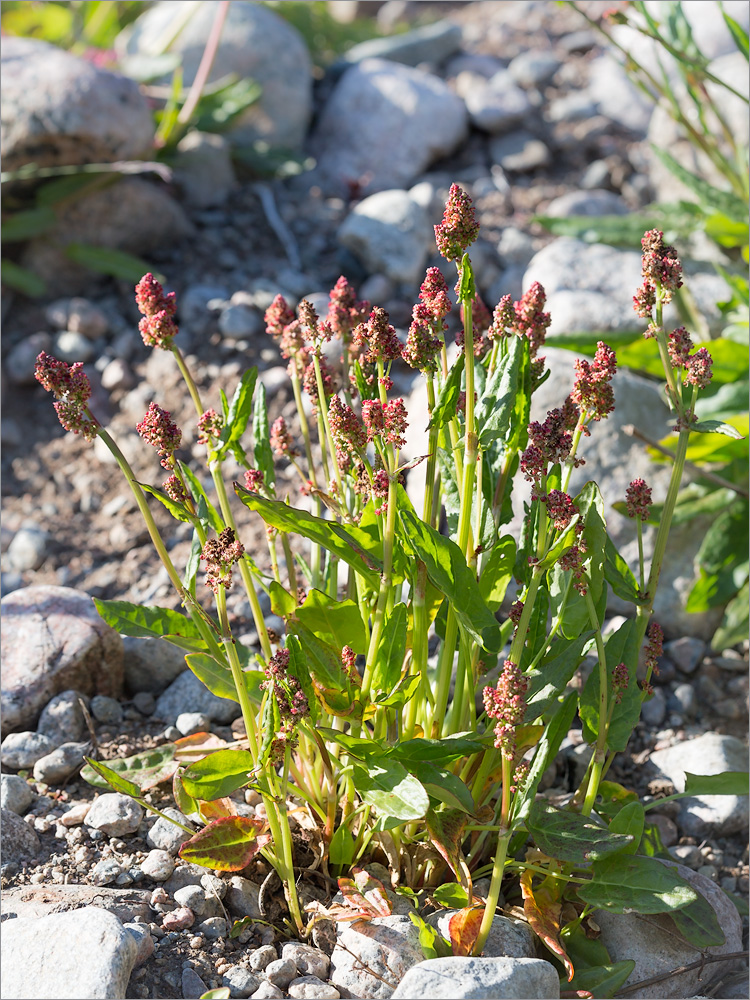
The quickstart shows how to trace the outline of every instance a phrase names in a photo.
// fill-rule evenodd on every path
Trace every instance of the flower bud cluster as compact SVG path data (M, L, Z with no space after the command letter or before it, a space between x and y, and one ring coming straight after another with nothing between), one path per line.
M245 471L244 476L246 489L255 492L259 492L264 485L265 480L265 476L262 470L252 468Z
M354 651L349 645L342 646L341 655L341 660L343 668L348 675L353 679L359 679L356 669L356 655Z
M679 327L669 334L667 342L667 348L671 364L675 369L685 369L684 383L704 389L712 381L712 358L707 348L700 348L691 355L694 346L690 335L684 327Z
M174 291L165 295L162 285L148 272L138 283L135 288L135 300L139 310L143 316L139 323L139 330L145 345L167 350L172 348L174 338L179 331L173 317L176 311L176 299Z
M603 342L598 342L596 354L592 362L576 358L574 388L571 394L571 399L586 415L589 420L601 420L614 410L614 393L610 383L616 371L616 356L614 351Z
M659 675L658 660L663 654L663 645L664 635L661 626L653 620L649 625L647 633L648 642L645 651L645 665L648 672Z
M662 231L652 230L645 233L642 239L642 275L644 280L633 299L635 312L642 318L652 318L658 292L663 305L670 302L674 292L682 286L682 266L674 247L664 243Z
M358 301L353 288L344 276L340 276L329 295L329 307L326 322L335 335L341 338L342 342L347 342L353 329L361 322L365 321L370 309L370 304L367 300Z
M583 568L587 547L585 540L580 531L577 543L570 547L558 560L558 564L562 570L572 572L572 584L582 597L587 593L586 579Z
M224 424L224 418L213 409L209 409L203 413L199 419L197 424L199 432L198 443L208 445L212 444L220 437Z
M166 479L162 484L162 488L175 503L185 503L189 497L182 482L177 476L173 474Z
M83 364L78 362L71 364L61 361L42 351L36 359L34 375L36 379L47 391L51 391L57 399L53 406L64 429L83 436L86 441L92 441L97 435L97 423L87 411L87 403L91 395L91 387L87 376L83 371Z
M431 313L433 321L436 325L434 330L441 332L446 328L445 319L452 307L448 293L448 286L442 273L437 267L431 267L427 269L425 278L420 288L420 301Z
M290 458L295 457L298 453L284 417L280 415L273 423L270 430L270 444L274 454L278 457L286 456Z
M579 508L568 494L556 489L551 491L544 497L540 498L547 508L547 514L555 530L563 530L569 525L575 514L579 513Z
M515 323L516 315L511 295L506 293L500 300L493 310L492 321L488 329L487 333L489 340L497 340L509 335Z
M314 362L310 362L304 369L302 377L302 384L310 399L313 413L317 413L319 401L317 375ZM335 390L334 379L325 355L321 355L318 360L324 392L324 402L327 406Z
M518 665L511 660L506 660L496 687L485 687L483 693L484 708L488 716L496 721L495 732L495 747L500 750L504 758L512 760L516 749L515 730L523 721L526 706L525 697L529 680L522 675Z
M403 447L406 441L404 436L408 423L403 397L387 401L384 406L379 400L364 400L362 406L362 415L368 441L383 435L386 441L394 445L397 449Z
M460 262L467 249L476 239L480 229L470 197L459 185L455 183L451 185L442 222L434 227L437 249L447 260Z
M549 411L544 422L533 421L528 426L529 444L521 456L520 465L525 478L536 485L537 489L541 489L542 478L546 476L550 465L563 462L568 459L572 445L571 426L574 427L578 418L578 409L568 397L562 408L555 408ZM582 464L582 460L577 460L575 465Z
M627 513L630 518L640 518L644 521L648 520L650 509L652 504L651 489L642 478L637 478L631 482L626 491L626 497Z
M615 699L615 704L620 704L629 684L629 674L628 669L625 663L621 662L616 665L613 669L612 678L612 689Z
M174 468L174 454L181 442L181 431L171 419L170 412L164 410L152 401L142 421L136 425L136 430L143 440L154 447L161 459L161 465L166 469Z
M288 739L299 722L309 714L309 704L298 679L289 673L290 654L288 649L279 649L269 660L265 670L265 679L260 686L275 695L281 719L281 731L276 735L284 740Z
M441 340L433 334L435 320L429 308L423 303L418 303L413 306L412 319L409 329L406 342L402 352L403 359L413 368L426 372L437 372L438 364L437 358L441 348Z
M355 329L353 335L354 343L365 351L364 358L368 363L380 362L385 363L402 357L402 346L394 328L389 322L388 312L380 307L374 307L366 323L360 323Z
M216 595L222 585L227 590L231 587L232 579L232 565L240 560L244 553L244 547L235 537L235 533L231 527L226 527L217 538L207 540L203 547L200 559L206 562L206 584Z
M529 341L531 359L535 358L540 347L544 344L547 330L551 322L551 318L548 312L543 311L546 300L546 294L542 285L538 282L534 282L520 300L514 304L515 319L513 326L516 332L520 335L526 336Z
M333 394L330 400L328 414L329 425L335 448L338 465L342 472L348 471L352 465L353 458L361 453L365 449L367 442L367 431L362 420L349 405L342 402L337 394Z

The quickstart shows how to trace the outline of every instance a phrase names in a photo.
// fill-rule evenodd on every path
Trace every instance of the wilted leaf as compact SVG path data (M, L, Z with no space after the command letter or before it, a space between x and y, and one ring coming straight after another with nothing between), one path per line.
M532 882L533 872L527 869L521 875L520 883L524 904L524 913L532 929L552 953L558 956L568 972L568 981L572 981L575 971L573 965L560 940L560 922L561 904L552 890L543 883L534 891Z
M444 859L460 882L464 879L463 867L465 863L461 847L468 818L466 813L456 809L448 809L438 811L430 809L426 817L428 835L433 845Z
M471 953L478 936L482 921L484 908L480 906L472 906L460 910L449 919L449 935L453 956L469 956Z
M222 871L238 871L246 867L258 851L270 841L270 835L265 833L266 824L262 821L247 817L233 816L213 821L181 846L179 853L183 859L202 866Z

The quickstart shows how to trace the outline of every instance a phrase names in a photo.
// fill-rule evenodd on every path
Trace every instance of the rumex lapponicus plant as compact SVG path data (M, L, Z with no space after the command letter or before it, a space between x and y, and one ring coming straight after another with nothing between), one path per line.
M250 368L232 395L207 408L178 348L175 301L148 275L136 289L146 344L172 353L186 381L214 493L180 456L181 430L155 401L137 427L170 475L159 487L138 483L118 447L89 410L87 384L79 368L40 355L37 378L54 393L63 426L90 439L100 435L118 460L186 613L98 600L101 615L125 634L159 633L186 649L186 663L214 692L239 702L246 734L236 745L212 745L208 737L172 748L164 767L181 810L204 825L183 848L183 857L238 871L260 853L282 878L295 933L320 916L320 906L300 906L301 858L350 889L349 869L373 859L388 864L392 885L425 891L458 910L454 952L481 954L502 897L519 902L533 928L575 982L576 941L592 931L589 914L598 906L678 913L703 905L691 888L647 853L645 809L627 789L606 778L615 754L625 748L658 663L661 633L651 614L685 450L679 450L649 566L642 551L637 578L607 536L603 499L592 481L573 496L569 484L592 426L606 420L615 405L616 354L604 343L575 363L573 391L541 420L531 420L531 398L548 375L542 351L550 321L542 286L534 282L517 303L506 295L490 311L477 292L469 251L479 229L469 197L455 184L435 236L438 249L455 271L459 323L455 347L446 343L452 311L447 278L438 267L428 269L406 333L400 337L384 309L359 300L345 277L335 283L325 317L304 299L295 310L279 295L266 312L266 328L286 361L297 413L269 422L262 376ZM694 351L686 330L664 331L661 309L681 277L677 255L656 232L644 236L644 283L635 304L664 355L667 391L682 441L695 429L694 399L711 375L707 351ZM577 719L592 753L585 777L566 805L554 805L538 793L540 781ZM413 421L393 376L405 364L423 380L428 412L427 453L405 464L400 457ZM180 577L151 515L149 497L194 529L190 564ZM239 582L247 593L259 636L255 661L232 635L225 593ZM233 509L236 500L264 521L268 542L268 570L244 547ZM639 532L649 516L650 487L635 479L623 498ZM602 634L609 589L633 605L633 614L613 635ZM133 762L119 769L94 761L91 772L142 796ZM265 819L238 816L232 796L249 786L262 796ZM529 487L522 533L511 534L514 484ZM284 637L268 631L260 611L259 588L285 623ZM598 662L584 686L571 686L578 667L590 651ZM279 463L290 463L296 483L292 490L275 475ZM231 490L224 481L228 456L243 470ZM406 488L419 476L425 484L417 511ZM636 665L647 635L646 675L639 683ZM301 816L314 860L299 847ZM488 874L489 889L477 897L473 884Z

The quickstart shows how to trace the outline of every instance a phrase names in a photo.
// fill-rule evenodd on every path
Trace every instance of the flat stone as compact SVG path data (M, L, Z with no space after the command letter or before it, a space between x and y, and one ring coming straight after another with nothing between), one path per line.
M206 992L208 988L204 982L194 969L187 967L182 970L182 997L186 1000L196 1000Z
M155 716L168 722L172 722L184 712L200 712L213 721L222 724L228 724L242 713L238 703L212 694L193 673L188 670L178 676L160 696L156 702Z
M37 732L41 733L50 739L56 747L64 743L80 741L87 732L86 722L78 699L83 700L84 704L88 706L88 698L80 692L72 690L62 692L51 699L42 711L37 726Z
M258 919L262 918L259 903L259 895L260 887L250 880L241 876L235 875L230 878L229 885L225 898L227 907L236 917L241 918L247 916Z
M0 821L2 825L2 836L3 848L2 855L3 863L16 862L22 859L30 859L34 857L40 848L40 842L35 830L13 811L5 808L0 811ZM5 912L5 902L2 910Z
M123 637L123 665L126 690L131 693L146 692L156 695L160 694L182 673L187 669L184 650L160 638L140 637Z
M98 796L93 803L84 820L85 825L91 828L100 830L109 836L125 836L136 832L144 816L144 811L138 802L126 795L119 793L105 793Z
M24 814L36 797L35 791L31 788L26 780L18 775L2 774L0 778L0 808L9 810L20 816Z
M338 990L314 976L304 976L293 980L287 988L288 997L297 998L319 998L319 1000L337 1000L341 995Z
M2 945L4 960L0 969L3 996L17 998L54 997L60 1000L78 1000L82 997L95 997L104 1000L122 1000L139 950L135 940L114 915L99 907L91 906L72 912L55 914L34 919L19 918L6 922L3 928ZM18 955L33 956L33 960L19 961Z
M459 25L447 20L443 20L408 31L380 38L371 39L353 46L344 53L341 60L347 63L357 63L370 58L381 58L412 66L425 62L437 63L451 56L461 48L462 33Z
M629 211L628 206L622 196L604 189L594 189L582 191L571 191L556 198L548 205L543 214L554 217L563 218L576 216L626 215Z
M285 996L284 992L271 984L266 982L261 982L261 984L256 992L252 994L253 1000L281 1000Z
M87 742L64 743L49 754L39 759L34 765L33 774L36 780L49 785L61 784L73 775L84 762L84 755L90 751L91 744Z
M124 928L130 933L136 942L137 950L136 959L134 965L135 968L140 967L154 954L155 946L154 940L149 930L148 924L142 923L129 922L123 924Z
M666 749L652 752L650 759L652 765L672 782L679 793L685 789L685 772L704 775L716 774L725 771L748 771L747 747L742 741L730 735L708 732L694 739L682 742ZM681 808L676 823L685 834L702 838L708 835L727 836L748 830L748 796L706 795L678 800Z
M484 131L495 134L507 131L528 115L532 107L530 100L524 90L517 86L510 72L501 69L488 82L477 76L467 85L462 86L462 78L465 74L460 74L456 82L458 91L464 98L472 125Z
M522 52L509 63L508 70L512 77L520 86L528 88L541 88L548 84L562 64L558 58L543 50L528 50Z
M9 767L19 770L32 768L37 761L51 752L55 747L54 743L48 737L38 733L29 731L10 733L6 736L0 745L0 757L3 767Z
M290 942L282 945L282 959L292 963L301 975L315 976L324 980L328 974L330 962L328 956L316 948L296 942Z
M665 644L664 651L681 672L689 675L693 674L701 662L706 649L706 642L692 637L681 637Z
M227 922L223 917L213 916L205 919L198 925L197 932L202 934L206 939L215 941L227 936Z
M613 962L630 959L635 961L635 967L625 983L633 983L669 972L696 961L696 947L685 940L676 930L674 923L666 913L642 915L637 913L619 914L597 909L592 916L601 929L601 940L607 949ZM708 955L728 954L742 949L742 923L736 908L729 898L709 879L682 865L675 865L678 873L706 898L716 912L717 919L726 939L723 945L704 949ZM732 970L732 963L713 962L700 967L640 988L637 994L647 1000L687 996L702 991Z
M123 716L123 710L122 706L118 700L102 695L98 695L91 699L91 712L95 719L100 722L113 725L118 725L122 722Z
M107 910L124 922L140 919L152 920L148 891L136 889L105 888L72 883L65 885L53 884L19 886L3 890L3 920L10 917L31 918L78 909L84 906L95 905Z
M74 689L90 695L96 693L117 696L122 690L122 641L116 631L104 623L88 595L70 588L42 585L21 588L2 599L1 648L3 680L2 701L3 724L7 732L27 728L37 720L44 706L59 692Z
M251 971L257 972L265 970L270 963L277 960L278 957L276 949L273 945L263 945L250 952L248 959L248 964Z
M246 969L240 966L234 966L225 973L222 977L222 985L229 987L231 997L244 998L255 996L256 992L261 985L261 981Z
M514 1000L521 997L531 1000L560 1000L559 974L550 963L536 958L497 958L447 957L422 961L410 968L393 994L393 1000L408 1000L415 997L428 997L432 1000Z
M223 912L220 901L214 895L209 895L201 885L188 885L173 892L174 900L181 906L189 907L198 919L203 919L220 916Z
M388 1000L410 967L422 961L423 957L417 928L407 916L389 916L366 921L357 921L339 930L337 944L331 956L331 969L329 980L336 988L360 997L367 996L375 1000Z

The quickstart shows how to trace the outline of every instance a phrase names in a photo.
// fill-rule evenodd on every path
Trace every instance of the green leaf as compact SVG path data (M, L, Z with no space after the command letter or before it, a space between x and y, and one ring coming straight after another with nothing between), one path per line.
M464 355L462 352L456 359L440 392L431 416L428 428L440 428L454 417L456 413L456 406L460 392L461 382L464 366Z
M430 925L416 912L410 912L409 917L419 931L419 943L426 960L452 956L452 949L450 943L443 938L435 928Z
M311 588L303 605L295 609L294 617L301 622L322 641L339 650L348 644L357 654L366 652L367 640L364 626L358 606L353 600L336 601L320 590Z
M259 382L255 398L253 421L253 450L255 466L263 472L266 484L270 486L275 483L275 470L273 452L270 444L269 425L266 402L266 391L263 383Z
M371 690L390 693L400 680L406 648L407 632L407 609L404 602L396 604L387 619L376 654L371 683Z
M205 800L212 800L226 796L247 784L256 764L250 751L227 748L217 751L191 764L182 774L182 781L186 791L193 797Z
M103 763L95 760L91 758L85 757L88 767L105 780L105 786L110 786L117 792L139 799L143 796L140 787Z
M193 499L199 519L207 533L211 529L219 533L225 529L224 521L219 513L208 499L201 483L187 464L180 462L180 469Z
M471 793L468 787L458 776L447 770L427 761L412 761L408 766L410 770L421 783L429 795L453 809L458 809L472 816L477 810Z
M478 402L475 417L480 446L484 448L492 441L499 438L504 442L508 439L518 391L521 380L522 362L526 348L525 338L515 337L509 338L507 354L501 359L494 372L487 381L484 392Z
M537 592L529 623L525 648L522 655L522 666L535 657L546 643L548 635L549 593L545 588L540 588Z
M634 960L623 960L618 962L598 965L590 968L579 968L576 964L576 970L573 979L567 984L567 991L575 996L585 992L599 998L610 998L615 996L630 976L634 969L636 964Z
M72 242L65 247L65 257L95 272L107 275L129 282L137 282L145 273L155 270L150 264L142 259L118 249Z
M730 192L720 190L701 177L686 168L668 152L652 144L650 144L653 153L672 174L697 196L699 200L707 209L719 212L733 221L747 223L748 207L746 201Z
M347 825L343 824L336 829L329 846L329 862L334 865L347 866L351 865L356 855L354 838Z
M443 906L450 909L462 909L469 905L468 897L465 889L457 882L445 883L432 890L430 894L432 898Z
M389 751L389 755L403 763L408 767L415 761L427 761L446 764L459 758L481 752L486 749L486 744L475 736L458 733L436 740L419 737L395 744Z
M143 483L137 483L143 490L157 498L176 519L183 522L189 523L193 523L193 518L188 512L184 504L173 500L163 489Z
M183 587L195 595L195 583L198 569L200 565L200 557L202 549L199 533L194 529L192 536L190 553L186 562L183 580Z
M596 605L600 596L604 579L605 548L607 539L606 525L604 515L604 504L598 486L593 482L588 482L573 500L579 508L580 521L585 525L583 534L586 544L586 572L590 585L590 592Z
M604 577L616 596L623 600L636 604L640 604L642 600L638 595L638 582L627 564L608 535L605 537L604 558Z
M716 420L703 420L692 425L691 430L703 433L712 433L721 434L737 440L745 438L736 428L729 424Z
M478 643L489 652L498 651L500 626L482 598L474 573L468 566L463 554L457 545L409 511L399 511L404 539L415 555L425 563L430 580L450 601L460 625Z
M302 622L294 618L289 620L287 627L288 634L298 636L301 644L302 656L306 661L308 674L311 678L315 692L328 712L341 716L348 716L357 711L357 691L354 685L354 680L346 673L341 660L341 650L321 640Z
M721 3L720 8L724 21L728 28L736 45L738 50L748 59L750 53L750 49L747 32L736 20L726 13Z
M640 716L641 704L641 693L636 682L635 669L638 655L636 622L628 619L618 630L610 635L605 644L605 649L608 695L608 705L612 700L612 674L615 667L623 661L629 669L629 684L622 694L622 702L613 706L611 722L608 731L607 743L610 750L620 751L624 749ZM598 663L589 677L580 696L579 711L583 725L584 738L589 744L596 741L600 722L599 713L600 672Z
M123 635L139 637L151 637L166 638L178 645L177 639L187 640L193 648L203 648L205 645L197 625L188 617L176 611L156 606L139 605L123 601L106 601L93 598L97 611L106 623Z
M319 716L319 704L314 691L307 660L297 635L289 634L286 639L286 647L290 654L288 673L297 679L307 700L311 716L311 721L315 724Z
M232 677L231 670L227 664L218 662L213 656L206 653L190 653L185 656L188 667L208 689L211 693L221 698L229 699L235 702L240 702Z
M621 854L593 863L592 868L592 880L578 886L578 896L592 906L614 912L623 913L630 910L643 914L667 912L685 907L697 899L698 893L669 866L653 858Z
M211 869L222 871L239 871L246 867L268 840L267 835L262 835L265 825L263 821L241 816L231 816L214 820L181 846L179 854L182 859Z
M593 630L582 633L576 640L559 640L554 643L549 653L542 660L538 667L528 672L527 676L529 684L526 698L527 706L525 721L530 722L547 712L548 708L560 695L573 676L583 658L583 649L595 634Z
M221 439L225 444L221 450L223 455L229 446L240 440L245 432L253 407L253 401L258 375L257 367L252 367L243 374L236 388L229 406L225 426L222 430Z
M750 592L747 582L738 593L726 606L721 624L712 638L711 647L715 650L721 650L740 642L748 636L748 627L750 596Z
M230 1000L231 992L229 987L217 987L219 988L212 989L202 994L199 1000ZM230 933L230 937L234 936Z
M476 295L476 288L472 266L468 253L464 253L461 262L459 269L459 281L456 293L459 302L473 302Z
M129 791L125 793L140 797L147 791L162 782L170 779L178 765L174 759L175 747L173 743L167 743L160 747L141 752L126 758L116 758L105 763L90 760L81 770L81 777L94 787L105 788L111 784L107 775L116 774L120 780L137 789L136 793Z
M387 760L384 767L371 763L366 771L356 764L353 770L354 785L364 802L376 808L382 818L394 818L402 821L422 819L429 808L429 796L417 778L409 774L399 762Z
M292 508L280 501L266 499L248 491L235 482L235 492L246 507L259 513L265 522L281 531L297 533L324 547L352 567L372 587L377 587L382 569L382 546L364 531L353 525L346 526L314 516L303 510Z
M20 266L8 258L1 258L0 267L3 285L30 298L37 298L46 294L47 286L44 280L28 269Z
M623 848L623 853L630 854L635 854L638 850L645 824L645 810L639 801L626 803L609 823L609 832L623 834L632 838L631 843Z
M262 740L258 755L257 765L261 767L266 764L273 744L279 733L281 726L281 720L278 700L272 689L267 695L264 704L261 726L262 734Z
M689 796L702 795L733 795L737 796L748 795L748 788L749 776L747 771L726 771L717 774L707 775L698 775L686 772L685 777L686 781L684 794Z
M716 912L702 893L698 891L698 898L683 908L670 914L671 918L679 931L687 940L697 948L704 949L711 947L718 947L724 944L726 940L725 935L719 924Z
M736 562L739 556L743 563L746 561L750 536L748 524L749 509L747 500L737 498L729 507L714 520L705 535L696 557L697 563L708 573L715 573Z
M271 608L272 612L282 618L286 619L294 613L297 607L297 601L295 597L280 584L276 580L272 580L269 586L268 591L271 602Z
M21 242L43 234L53 228L57 221L56 213L50 207L36 207L29 209L10 213L0 227L0 239L5 243Z
M599 861L621 851L632 842L632 837L611 832L589 818L576 813L558 809L545 800L538 800L531 806L526 822L537 846L546 854L561 861L583 864Z
M492 612L498 611L502 604L509 584L513 578L513 572L516 556L516 546L514 538L510 535L503 535L494 545L487 559L483 562L479 582L480 594Z

